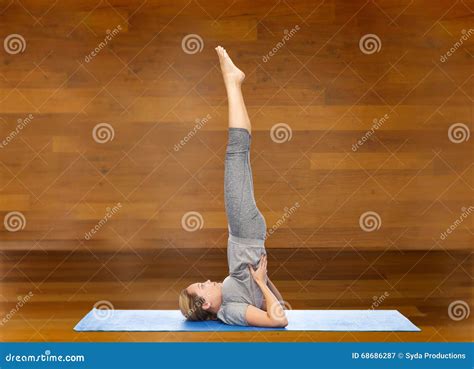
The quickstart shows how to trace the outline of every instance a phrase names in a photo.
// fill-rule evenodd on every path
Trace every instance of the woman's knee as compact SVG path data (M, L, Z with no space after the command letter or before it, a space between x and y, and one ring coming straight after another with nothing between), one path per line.
M245 153L249 152L251 139L248 130L241 128L236 128L230 127L228 134L228 140L226 152L228 154L232 154Z

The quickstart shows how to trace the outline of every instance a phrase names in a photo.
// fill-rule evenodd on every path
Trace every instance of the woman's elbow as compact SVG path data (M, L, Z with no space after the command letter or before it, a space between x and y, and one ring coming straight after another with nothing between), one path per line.
M285 317L283 317L278 319L273 322L273 326L277 328L285 328L288 324L288 319Z

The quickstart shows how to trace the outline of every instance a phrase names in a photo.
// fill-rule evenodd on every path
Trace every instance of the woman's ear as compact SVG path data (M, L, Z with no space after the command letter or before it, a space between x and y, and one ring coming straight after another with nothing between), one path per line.
M205 302L201 305L204 310L208 310L211 306L211 305L210 303L206 301L207 302Z

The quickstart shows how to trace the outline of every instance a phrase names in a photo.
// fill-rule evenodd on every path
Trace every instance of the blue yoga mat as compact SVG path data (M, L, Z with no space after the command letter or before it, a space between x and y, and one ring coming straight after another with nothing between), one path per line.
M265 331L269 330L288 331L420 331L420 329L412 323L406 317L396 310L287 310L286 313L289 323L286 328L269 328L227 325L219 321L212 321L192 322L186 321L179 310L103 310L94 308L74 327L75 331L206 331Z

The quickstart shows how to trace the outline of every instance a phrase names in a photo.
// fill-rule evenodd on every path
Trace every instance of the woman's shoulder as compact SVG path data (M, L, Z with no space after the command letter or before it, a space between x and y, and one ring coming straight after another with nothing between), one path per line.
M234 325L244 325L242 326L248 325L246 318L246 311L249 304L245 302L241 302L229 301L230 302L223 303L220 308L217 314L218 319L222 321L227 324Z

